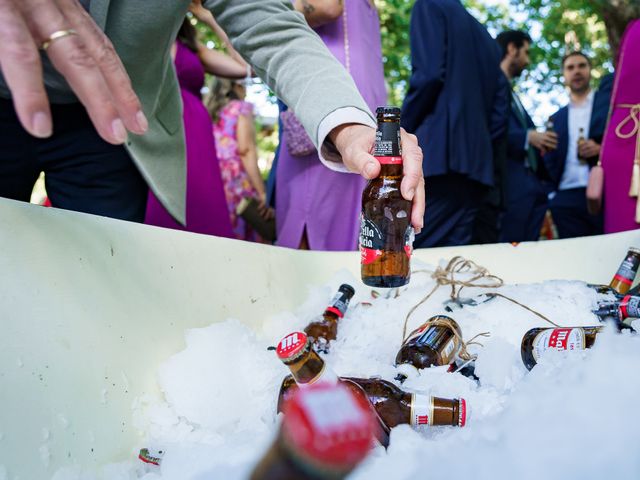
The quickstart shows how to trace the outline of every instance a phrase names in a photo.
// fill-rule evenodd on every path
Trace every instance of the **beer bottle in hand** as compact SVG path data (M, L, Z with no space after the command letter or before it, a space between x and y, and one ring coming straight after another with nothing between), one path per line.
M578 148L586 141L584 129L585 128L581 127L579 129L579 136L577 142L577 146ZM587 163L587 159L583 157L578 153L578 159L580 164L585 164Z
M589 327L551 328L534 328L525 333L521 345L521 356L524 364L529 371L535 366L542 355L549 350L566 351L582 350L593 347L597 334L604 328L601 326L591 326Z
M411 333L403 343L397 354L395 361L396 366L403 364L410 364L419 369L437 366L449 365L453 362L460 348L461 329L452 318L442 315L432 317Z
M343 479L368 455L373 443L375 426L368 403L341 385L328 385L324 384L298 391L285 407L285 415L276 439L250 475L250 480L299 480L303 479L330 480Z
M355 292L354 288L347 284L342 284L339 288L338 292L324 312L322 319L311 323L304 330L317 351L328 352L329 348L329 342L337 338L338 319L342 319Z
M632 247L630 247L618 270L614 276L609 286L618 293L623 294L629 291L637 274L640 263L640 249Z
M400 424L408 424L417 429L438 425L465 426L467 416L467 407L464 399L447 399L405 392L390 382L377 378L364 379L351 377L338 378L334 373L326 374L329 369L323 360L313 349L303 332L295 332L282 339L277 350L279 358L290 368L292 376L285 377L281 386L278 402L278 411L282 411L284 404L299 387L303 387L320 382L339 381L349 387L357 394L364 394L374 409L383 430L377 439L384 445L388 445L388 434L390 429ZM284 343L287 347L287 352L292 352L293 359L279 347ZM292 347L292 341L297 345Z
M410 278L410 263L414 234L410 219L411 209L411 202L403 198L400 189L403 173L400 139L400 109L396 107L380 107L376 110L378 123L373 154L381 164L380 176L369 181L363 192L362 201L361 227L359 240L361 256L361 272L362 280L367 286L386 288L398 287L407 284Z

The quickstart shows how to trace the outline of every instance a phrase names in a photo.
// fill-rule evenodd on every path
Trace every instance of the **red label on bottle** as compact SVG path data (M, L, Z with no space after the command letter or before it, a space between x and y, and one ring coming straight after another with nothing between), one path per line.
M613 278L627 285L631 285L633 281L618 274L615 274Z
M626 295L620 303L620 315L623 320L629 318L636 318L640 317L640 297L631 295Z
M382 255L382 250L372 249L362 247L360 248L361 258L361 264L366 265L374 262L378 258Z
M376 158L381 164L386 165L398 165L402 164L402 157L398 156L378 156L380 157L376 157Z

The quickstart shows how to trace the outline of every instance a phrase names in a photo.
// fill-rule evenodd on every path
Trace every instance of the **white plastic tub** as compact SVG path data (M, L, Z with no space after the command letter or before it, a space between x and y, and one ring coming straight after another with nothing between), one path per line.
M49 478L59 467L77 464L88 468L129 458L138 435L131 421L133 400L143 395L159 396L155 377L158 365L183 347L183 330L235 317L256 328L266 315L294 308L304 300L308 285L325 283L338 269L346 268L357 274L359 267L359 253L302 252L166 230L86 215L0 200L0 478L3 465L9 479L34 480ZM640 230L616 235L540 243L416 250L415 257L433 264L458 254L473 260L510 283L562 279L576 279L607 284L630 245L640 245Z

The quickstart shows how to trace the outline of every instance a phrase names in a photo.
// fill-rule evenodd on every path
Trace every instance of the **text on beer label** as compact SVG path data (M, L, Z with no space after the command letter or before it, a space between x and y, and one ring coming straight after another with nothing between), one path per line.
M414 429L419 430L432 425L433 417L433 411L434 407L433 402L433 398L429 396L418 394L412 394L411 405L411 425Z
M585 350L585 335L582 328L557 328L555 329L546 329L537 334L533 341L533 347L532 354L536 362L545 352L551 350L564 351Z

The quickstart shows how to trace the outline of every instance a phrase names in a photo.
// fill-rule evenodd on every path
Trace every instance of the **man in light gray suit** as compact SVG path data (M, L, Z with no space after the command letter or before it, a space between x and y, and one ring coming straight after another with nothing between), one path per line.
M147 184L176 219L185 222L185 163L180 94L169 51L190 0L0 0L0 195L25 200L40 170L44 170L54 205L136 221L143 219ZM233 43L262 79L293 109L320 150L323 162L331 169L358 172L366 178L378 176L380 165L369 153L374 140L375 121L347 72L332 56L302 18L281 0L204 0L204 6L210 9ZM418 230L422 227L424 208L422 155L414 136L402 133L405 176L402 183L403 196L413 201L412 223Z

